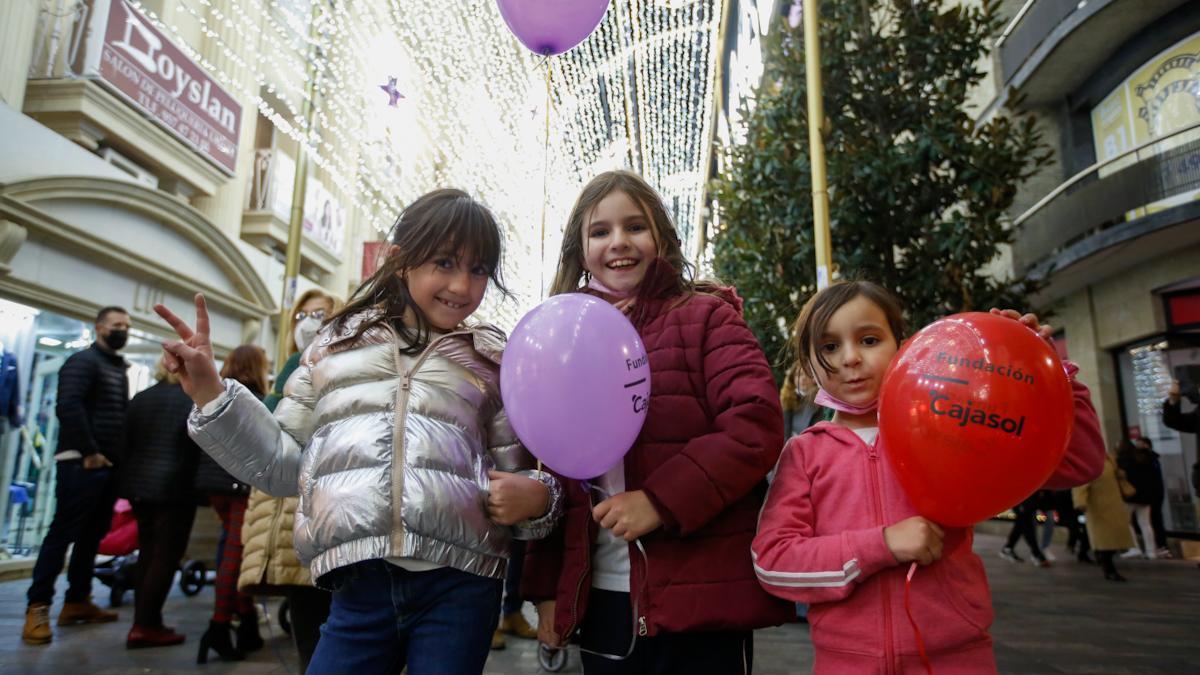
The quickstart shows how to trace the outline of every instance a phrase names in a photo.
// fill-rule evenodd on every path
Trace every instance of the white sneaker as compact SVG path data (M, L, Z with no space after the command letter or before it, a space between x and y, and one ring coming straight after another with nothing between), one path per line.
M1144 556L1141 550L1135 547L1136 548L1131 548L1121 554L1120 557L1124 559L1140 558L1144 557Z
M1046 560L1048 560L1052 562L1057 560L1057 558L1052 552L1047 549L1043 549L1043 554Z

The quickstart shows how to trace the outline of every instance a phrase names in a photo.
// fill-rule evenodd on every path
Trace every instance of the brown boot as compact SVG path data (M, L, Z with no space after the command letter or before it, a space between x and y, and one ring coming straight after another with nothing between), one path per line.
M515 613L504 615L499 627L499 631L525 639L537 639L537 630L528 623L520 611Z
M35 645L49 644L52 640L52 630L50 626L49 613L50 605L45 603L36 603L27 607L22 635L22 639L26 644Z
M59 626L66 626L80 624L114 622L120 617L117 613L103 610L89 600L82 602L66 602L63 606L57 621Z
M493 650L504 650L506 647L506 642L503 634L500 629L496 629L493 633L490 649Z

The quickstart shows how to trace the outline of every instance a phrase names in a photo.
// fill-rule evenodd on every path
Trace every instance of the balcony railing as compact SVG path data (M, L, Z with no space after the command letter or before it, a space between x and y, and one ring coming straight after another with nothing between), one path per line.
M1080 0L1027 0L1004 31L997 45L999 51L1004 81L1008 82L1029 56L1050 34L1063 20L1081 6Z
M1017 231L1013 248L1014 266L1019 273L1027 273L1038 264L1075 243L1115 226L1172 207L1200 192L1200 123L1152 140L1090 167L1067 180L1013 221Z
M43 4L38 19L31 61L27 75L29 79L54 79L79 75L77 68L81 56L90 5L82 0L54 0Z

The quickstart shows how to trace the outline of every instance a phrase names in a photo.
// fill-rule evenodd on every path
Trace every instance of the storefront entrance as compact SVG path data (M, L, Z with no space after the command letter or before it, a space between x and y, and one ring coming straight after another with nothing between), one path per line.
M0 350L3 356L3 393L7 404L0 425L0 479L8 488L8 497L0 511L0 555L25 556L35 554L54 514L55 453L57 448L58 420L55 410L57 399L57 373L68 356L91 345L94 338L91 323L0 298ZM130 395L151 385L160 345L135 328L123 353L129 364Z

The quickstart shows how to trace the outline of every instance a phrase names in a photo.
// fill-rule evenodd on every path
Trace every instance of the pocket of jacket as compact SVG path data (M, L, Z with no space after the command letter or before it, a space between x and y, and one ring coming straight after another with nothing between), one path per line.
M942 563L934 567L936 583L951 608L976 631L977 635L963 637L974 637L987 633L994 618L994 614L985 573L981 559L972 552L968 550L944 559Z
M882 656L884 652L883 602L881 594L885 589L882 574L860 586L844 600L828 603L817 603L810 605L808 617L811 628L811 638L814 646L819 648L872 656ZM900 627L893 626L893 632Z

